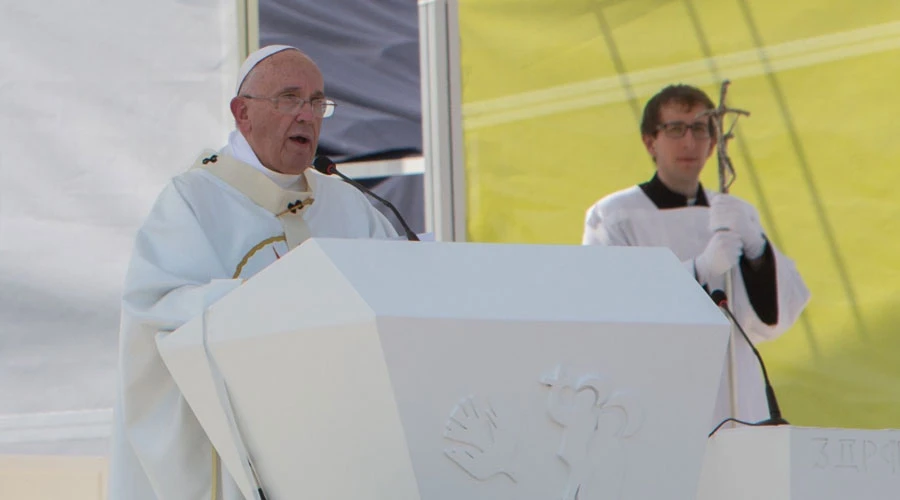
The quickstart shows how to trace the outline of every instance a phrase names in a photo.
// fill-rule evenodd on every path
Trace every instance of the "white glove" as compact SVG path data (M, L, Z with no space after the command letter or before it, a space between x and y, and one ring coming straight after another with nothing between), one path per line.
M750 207L735 197L722 193L714 196L710 202L710 212L709 229L714 232L721 231L727 229L738 233L743 244L744 254L748 259L756 259L764 253L766 243L763 230Z
M724 274L734 267L738 262L741 254L742 246L740 235L732 231L720 231L715 233L703 252L693 260L686 263L696 274L701 285L707 283L713 278Z

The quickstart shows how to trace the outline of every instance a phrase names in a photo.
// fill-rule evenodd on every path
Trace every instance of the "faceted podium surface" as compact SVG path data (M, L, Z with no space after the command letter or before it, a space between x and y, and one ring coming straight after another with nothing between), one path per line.
M842 500L846 499L895 500L900 497L900 430L867 430L781 426L726 429L721 430L709 440L698 497L698 500L753 500L757 499L778 500Z
M426 499L694 499L729 334L726 319L668 249L311 239L208 308L207 312L158 342L164 360L225 464L249 499L253 496L209 367L221 371L239 428L269 498Z

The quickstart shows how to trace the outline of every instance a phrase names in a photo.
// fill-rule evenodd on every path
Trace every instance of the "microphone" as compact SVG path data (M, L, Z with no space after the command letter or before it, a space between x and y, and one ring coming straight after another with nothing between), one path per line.
M337 175L346 182L354 186L361 191L379 201L388 207L394 214L401 224L409 241L421 241L409 227L397 209L391 203L377 195L361 184L338 171L334 162L328 156L319 156L314 159L313 165L316 170L326 175Z
M728 307L728 301L725 292L720 289L715 289L710 295L715 304L727 315L730 320L736 327L752 350L758 360L764 379L766 395L770 415L769 419L753 424L757 426L764 426L791 425L782 416L773 388L768 377L767 371L762 358L760 354Z

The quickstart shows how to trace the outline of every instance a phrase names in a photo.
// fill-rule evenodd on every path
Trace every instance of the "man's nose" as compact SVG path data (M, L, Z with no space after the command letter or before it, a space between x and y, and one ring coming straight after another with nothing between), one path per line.
M296 117L297 121L313 121L315 118L315 114L313 110L312 102L308 101L304 101L297 112Z
M692 130L688 129L685 134L680 140L682 146L686 149L693 148L696 144L696 138L695 138Z

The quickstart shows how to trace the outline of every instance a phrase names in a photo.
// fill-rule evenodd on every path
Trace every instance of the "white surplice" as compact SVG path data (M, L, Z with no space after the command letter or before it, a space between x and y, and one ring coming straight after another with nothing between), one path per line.
M583 245L643 246L668 247L683 263L691 260L703 251L713 235L709 228L709 206L674 206L660 209L638 185L612 194L600 200L587 210L583 235ZM770 258L774 259L774 287L777 297L770 301L775 307L777 319L769 324L760 318L751 302L740 264L731 269L733 296L728 297L730 309L751 340L756 344L777 338L794 324L810 299L810 294L792 260L777 250L771 243L767 243ZM751 349L739 333L733 332L731 340L735 347L735 365L731 368L727 360L723 371L719 394L712 418L712 426L731 416L751 423L766 419L769 415L763 380L758 362ZM733 369L736 381L736 414L731 411L731 389L728 376L729 368ZM702 284L710 291L725 288L725 274ZM758 221L758 215L754 207L744 201L746 210ZM707 199L712 199L717 193L703 190ZM655 177L650 183L664 191Z

